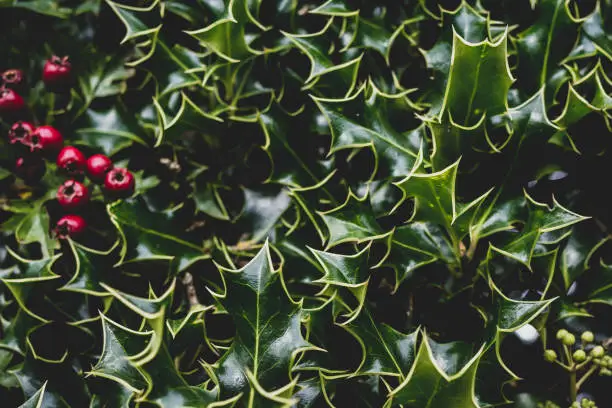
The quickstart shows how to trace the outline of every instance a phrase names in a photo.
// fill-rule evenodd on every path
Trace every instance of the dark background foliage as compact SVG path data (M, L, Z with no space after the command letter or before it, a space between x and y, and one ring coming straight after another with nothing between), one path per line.
M69 407L335 406L478 407L509 405L525 408L553 402L565 407L573 401L569 373L541 358L545 349L563 350L554 334L562 327L577 335L592 330L596 344L609 344L612 297L610 242L612 195L606 194L608 175L612 173L610 121L612 2L608 0L433 1L353 0L310 1L294 0L100 1L0 1L0 71L19 67L27 77L17 90L29 105L25 113L1 116L0 131L4 136L15 119L53 125L87 154L103 153L136 173L137 191L132 198L111 202L95 186L91 204L83 211L89 232L76 240L57 241L50 232L63 212L53 197L63 179L51 159L41 183L28 184L13 174L14 161L25 153L0 138L0 400L4 406ZM53 54L71 56L74 80L69 90L53 93L40 81L43 64ZM609 377L596 371L579 390L602 407L612 406Z

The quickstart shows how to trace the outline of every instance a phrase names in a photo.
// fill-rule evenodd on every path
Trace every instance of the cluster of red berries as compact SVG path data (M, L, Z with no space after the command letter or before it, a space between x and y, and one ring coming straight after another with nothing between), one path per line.
M78 149L72 146L66 146L59 153L56 161L58 169L71 177L60 186L57 192L57 201L63 209L71 211L78 210L89 201L89 189L84 183L75 179L86 173L89 179L94 182L102 185L107 196L115 198L124 198L133 194L135 186L135 180L133 174L125 168L114 167L112 162L107 156L100 154L93 155L86 159L85 155ZM67 214L57 222L54 232L58 238L66 238L70 236L76 236L83 232L87 225L84 218L76 214Z
M10 69L0 73L0 113L7 112L17 112L22 110L25 106L24 98L14 89L21 84L24 78L23 71L16 69ZM71 65L67 56L63 57L53 56L46 61L43 68L42 79L46 86L51 89L58 90L68 84L71 78Z
M61 185L57 192L57 201L63 209L75 212L90 200L89 189L81 181L85 173L90 180L102 186L106 195L113 198L123 198L134 194L135 180L133 174L126 169L115 167L108 156L96 153L88 158L77 148L72 146L63 147L64 143L63 136L56 128L47 125L36 127L31 122L17 121L11 127L8 134L10 143L25 147L30 153L16 160L16 174L27 182L35 182L41 179L45 172L46 166L43 157L49 158L56 154L57 169L71 177ZM0 89L0 112L20 110L24 105L23 99L8 85L20 83L23 77L22 71L13 69L1 73L2 85ZM54 56L46 62L43 72L43 80L47 86L55 87L68 82L71 67L67 57L59 58ZM54 231L58 238L65 238L78 235L84 231L87 225L83 217L76 214L69 214L62 217L56 224Z

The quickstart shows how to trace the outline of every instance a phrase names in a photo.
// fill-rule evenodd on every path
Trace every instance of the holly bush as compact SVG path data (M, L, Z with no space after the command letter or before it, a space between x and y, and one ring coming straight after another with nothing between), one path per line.
M612 168L611 106L612 0L137 0L0 0L0 72L4 72L0 97L0 406L5 407L480 407L612 407L610 394L612 317L611 196L605 193ZM92 170L84 161L95 154L111 158Z

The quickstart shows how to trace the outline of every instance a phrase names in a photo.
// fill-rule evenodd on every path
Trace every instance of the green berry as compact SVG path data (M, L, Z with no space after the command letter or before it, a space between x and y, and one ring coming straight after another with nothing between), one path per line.
M556 334L556 338L559 340L563 340L561 339L566 338L564 337L570 333L568 331L564 329L559 329Z
M553 362L557 359L557 355L555 351L551 349L547 349L544 353L544 359L548 362Z
M611 370L607 368L602 368L600 371L600 375L608 376L612 376L612 370Z
M562 342L563 344L567 346L571 346L575 344L576 340L574 335L570 333L567 334L567 335L563 337Z
M584 331L581 336L581 340L586 343L590 343L594 341L594 334L590 331Z
M573 359L577 362L582 362L586 360L586 354L584 350L580 349L578 350L576 350L573 354Z
M604 356L605 352L604 348L601 346L596 346L590 351L591 355L595 358L600 358Z

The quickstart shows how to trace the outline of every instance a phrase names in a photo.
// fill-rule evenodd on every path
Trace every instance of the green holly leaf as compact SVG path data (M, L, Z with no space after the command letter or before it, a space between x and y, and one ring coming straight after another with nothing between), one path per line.
M33 395L26 401L21 405L17 408L40 408L44 407L45 391L47 383L45 382L41 388Z
M470 345L458 342L442 344L434 342L424 334L414 364L406 377L399 386L391 391L386 406L394 404L410 405L437 408L454 406L479 408L480 406L475 395L475 382L478 365L484 351L484 345L475 354Z
M251 43L254 36L246 35L246 28L247 24L253 24L260 30L265 28L254 18L257 14L257 10L250 10L251 5L258 7L260 2L252 2L245 0L224 0L225 7L210 7L210 10L213 14L213 22L207 26L198 30L188 31L187 33L195 38L205 47L220 57L230 62L238 62L251 56L261 54L261 51L251 48Z
M354 375L386 375L399 377L400 381L406 378L415 360L416 344L419 333L418 329L406 335L387 325L376 322L372 313L365 307L355 318L342 327L352 334L359 343L362 350L362 358L357 369L355 370Z
M381 238L385 233L378 223L370 205L367 196L360 198L350 191L346 200L341 206L325 212L318 212L329 232L328 248L347 242L363 242Z
M47 200L44 198L31 204L26 205L21 208L9 207L8 211L16 210L19 211L2 224L2 230L14 232L17 243L24 245L34 243L39 243L41 251L44 257L48 257L52 256L54 250L58 245L57 239L52 238L49 223L49 216L43 205Z
M559 129L548 117L545 99L545 88L542 88L534 94L525 102L508 110L508 114L511 122L511 136L507 150L515 153L517 162L519 162L525 152L539 148L550 140ZM515 169L511 167L509 175L512 175Z
M528 216L524 223L521 233L502 246L491 245L490 250L496 251L505 256L512 258L531 269L531 260L536 245L542 234L559 230L580 222L589 218L570 211L557 202L553 197L553 207L549 208L547 204L535 202L532 198L525 194L527 202Z
M101 315L103 338L103 345L102 352L98 361L88 374L94 376L105 378L118 383L135 393L143 392L146 388L146 379L141 370L131 362L137 356L142 353L153 334L151 331L147 332L135 331L116 323L102 314Z
M406 117L414 114L414 110L406 95L409 91L394 95L383 94L370 80L367 85L362 86L354 95L344 99L327 99L312 97L315 102L328 121L331 130L332 138L330 154L345 149L351 149L369 147L375 156L375 165L372 178L403 177L412 170L418 160L420 149L425 140L424 128L409 130L399 126L400 117L403 122Z
M176 44L172 46L167 45L165 39L158 37L155 46L146 61L139 62L139 68L143 69L151 73L156 85L156 99L181 89L199 84L201 81L197 73L202 70L201 60L202 54L197 53L187 48Z
M434 173L411 172L407 177L394 184L402 190L404 197L414 197L415 203L415 212L412 220L419 221L432 222L443 227L451 237L453 248L458 248L458 241L464 237L469 231L473 216L491 191L491 190L478 197L471 202L464 204L456 202L455 187L459 160L444 169Z
M538 18L530 27L518 34L518 38L515 42L519 62L517 70L517 76L523 85L522 89L529 94L533 93L546 86L546 100L550 101L564 81L557 78L565 79L561 63L572 48L578 37L579 24L573 17L569 9L569 2L565 0L543 0L538 2L537 9Z
M600 236L593 234L591 230L586 228L581 228L583 224L579 224L572 228L572 233L560 254L560 268L565 289L568 290L572 283L582 276L589 268L589 264L595 252L611 239L612 237L608 236Z
M582 119L593 112L597 112L603 115L607 119L607 113L612 107L612 98L609 93L605 88L602 79L605 75L600 60L597 65L587 74L572 84L569 84L568 94L564 108L560 115L553 121L556 125L563 129L557 136L557 138L563 135L569 138L568 143L576 151L574 140L577 136L568 135L567 129L571 126L577 123ZM592 95L587 99L582 94Z
M361 55L353 59L348 53L338 55L343 60L339 63L335 62L333 57L330 55L333 48L328 37L330 30L332 36L337 36L336 28L333 24L333 18L330 18L325 26L318 32L307 34L292 34L283 32L283 35L290 40L292 44L300 50L303 54L307 56L310 62L310 71L308 76L304 81L307 85L316 79L332 72L341 70L347 67L354 66L358 68L361 59ZM356 77L354 76L351 69L345 79L348 79L347 83L350 84L348 93L353 89Z
M61 7L60 2L56 0L31 0L27 1L21 0L11 0L9 1L4 1L0 2L0 8L16 7L32 11L41 14L53 17L64 19L68 18L73 12L72 8L68 7Z
M304 134L295 130L303 128L307 129L309 125L307 115L290 116L286 114L277 107L273 107L266 112L259 115L259 122L266 137L265 149L272 162L273 170L268 180L274 182L293 187L303 187L315 184L322 180L328 172L328 165L304 154L302 146Z
M108 296L109 293L99 284L107 280L107 276L112 269L112 265L108 261L109 255L112 254L119 243L119 240L108 251L100 251L85 247L70 240L68 244L72 253L75 267L74 273L69 282L64 285L60 290L79 292L94 296Z
M604 304L612 306L612 265L606 265L602 260L600 267L596 269L598 273L592 272L590 278L584 280L584 289L581 289L582 295L576 299L578 305L591 304Z
M81 115L75 125L75 144L89 146L98 150L105 155L111 156L120 150L136 143L146 146L148 145L146 135L144 131L122 105L116 105L106 110L99 110L89 109Z
M79 103L77 116L86 111L91 104L95 99L112 96L124 93L127 89L127 80L134 75L135 71L125 66L125 60L124 55L118 54L115 56L99 56L94 54L87 57L87 69L83 69L78 78L79 90L80 90L79 97L83 99Z
M331 286L338 294L342 288L346 288L354 297L357 302L357 306L344 315L349 319L359 314L364 303L369 279L368 257L369 251L369 245L353 255L345 255L319 251L309 248L324 271L324 276L313 282ZM334 297L342 295L331 295Z
M466 42L475 44L483 42L489 39L490 21L466 2L462 2L455 10L450 11L443 9L440 20L442 30L437 41L431 49L422 52L428 67L433 73L433 78L427 99L431 107L429 112L429 116L436 117L442 112L448 87L448 82L450 78L451 62L453 58L453 50L455 38L461 38ZM463 43L456 45L461 48Z
M244 189L244 206L237 221L243 228L248 237L247 241L256 242L260 241L266 237L285 213L291 204L291 200L286 190L277 188L276 186L267 186L258 190Z
M193 199L197 209L202 212L214 218L225 220L229 220L229 214L219 194L220 187L209 183L202 185L196 181L192 185L194 190Z
M582 35L586 37L594 44L594 48L609 59L612 59L612 35L610 35L609 31L606 27L602 11L602 6L600 2L597 2L594 11L583 20L581 28L583 33ZM609 9L609 5L605 6Z
M18 261L17 265L13 269L13 276L0 279L1 282L8 288L22 310L35 319L44 322L49 322L46 318L40 315L48 311L44 307L48 307L47 302L42 303L38 301L42 294L49 285L49 282L59 279L61 276L52 272L51 267L60 255L57 255L51 258L45 258L38 260L30 260L22 258L11 250L7 249L14 259Z
M439 261L449 265L457 265L461 262L457 257L451 244L440 227L431 223L415 221L403 226L397 227L387 237L387 253L377 266L384 266L392 268L395 272L396 279L394 291L398 289L400 284L418 269L428 264Z
M107 212L118 229L122 243L119 263L136 262L158 259L163 259L173 262L180 271L197 261L208 257L202 244L198 244L190 233L180 230L179 226L174 221L176 217L176 212L155 213L148 209L145 203L140 198L130 201L117 201L107 206Z
M507 61L507 32L494 42L484 41L480 43L470 43L454 32L452 57L443 105L440 112L448 112L450 118L455 122L464 126L472 126L478 123L483 114L492 116L506 111L507 93L513 81Z
M122 43L142 37L150 38L156 36L161 26L162 12L160 0L153 0L150 5L143 7L132 6L111 1L105 0L123 24L126 30Z
M233 319L236 330L235 338L226 354L218 362L217 376L221 389L221 396L233 396L243 392L245 398L255 398L255 394L264 390L278 391L292 383L288 375L296 354L300 351L312 347L304 340L300 331L301 307L292 301L281 282L281 271L273 269L270 251L267 242L251 261L240 270L232 270L218 265L224 284L224 293L215 293L215 296Z

